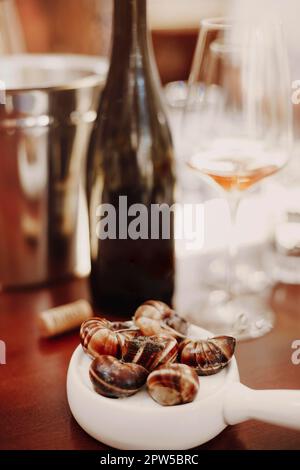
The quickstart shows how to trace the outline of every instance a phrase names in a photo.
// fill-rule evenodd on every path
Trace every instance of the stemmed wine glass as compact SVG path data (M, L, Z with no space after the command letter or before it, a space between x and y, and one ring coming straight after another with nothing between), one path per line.
M281 25L271 22L264 21L260 23L242 22L232 22L224 17L202 20L199 37L189 79L187 96L183 122L183 135L188 165L201 175L205 175L223 189L229 205L234 230L237 211L243 194L263 179L277 173L288 162L291 140L291 107L288 62ZM261 336L269 331L273 324L273 314L267 303L263 284L260 292L239 295L236 288L235 267L237 251L234 233L232 231L229 250L229 260L227 272L227 288L222 291L207 291L203 302L203 292L199 292L199 299L194 299L193 311L198 310L198 320L201 325L216 333L231 334L241 339Z

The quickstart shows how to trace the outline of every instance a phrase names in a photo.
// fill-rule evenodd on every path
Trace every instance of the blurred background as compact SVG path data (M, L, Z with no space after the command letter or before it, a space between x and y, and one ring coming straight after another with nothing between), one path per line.
M112 0L1 0L2 15L2 22L9 16L14 22L15 28L10 25L8 33L10 41L2 41L2 49L5 53L5 42L11 52L27 51L36 53L57 52L84 54L109 55L111 28ZM184 79L188 76L199 29L200 19L209 16L223 15L228 9L231 0L173 0L149 0L149 6L150 24L153 34L154 47L163 83L176 80Z

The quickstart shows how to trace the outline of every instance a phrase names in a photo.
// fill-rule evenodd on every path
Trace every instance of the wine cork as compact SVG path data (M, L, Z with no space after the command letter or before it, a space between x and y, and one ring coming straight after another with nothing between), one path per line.
M93 311L91 305L85 300L80 300L75 302L54 308L48 310L40 313L38 317L38 325L41 337L47 338L59 335L72 330L80 326L82 322L93 316Z

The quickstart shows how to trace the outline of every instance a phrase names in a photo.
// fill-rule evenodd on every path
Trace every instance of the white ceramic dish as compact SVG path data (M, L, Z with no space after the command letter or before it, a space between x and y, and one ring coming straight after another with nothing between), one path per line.
M89 368L91 361L79 345L71 358L67 379L67 394L70 408L78 424L91 436L109 446L126 450L187 449L201 445L216 436L229 424L235 424L252 418L293 428L300 430L300 391L283 390L261 391L254 391L240 384L238 368L234 357L229 366L218 374L208 377L200 377L200 389L195 401L185 405L169 407L163 407L153 401L145 389L130 398L120 399L111 399L103 397L94 392L89 376ZM207 338L213 336L208 332L192 325L188 335L200 338Z

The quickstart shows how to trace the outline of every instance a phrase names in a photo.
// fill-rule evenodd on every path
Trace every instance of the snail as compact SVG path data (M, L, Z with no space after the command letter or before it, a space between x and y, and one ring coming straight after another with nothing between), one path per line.
M125 362L130 362L142 365L145 368L150 371L162 364L174 362L176 360L178 351L178 345L176 339L170 336L152 336L148 337L144 336L138 336L130 338L126 338L122 350L122 360Z
M159 320L152 319L147 317L141 317L136 320L135 324L140 330L143 336L151 336L163 334L166 330L167 329L165 324ZM167 332L170 333L170 331Z
M164 406L169 406L183 404L192 402L195 398L199 389L199 380L196 371L187 365L181 364L169 364L161 366L148 375L147 386L149 394L155 401Z
M179 354L178 358L181 363L188 365L194 368L199 375L212 375L217 373L227 365L231 359L234 353L236 342L235 338L227 336L219 336L221 337L216 337L206 340L198 340L196 341L188 339L183 342L179 347Z
M138 392L141 387L145 384L148 374L147 370L137 364L127 364L111 356L104 355L95 358L91 364L89 371L90 378L94 388L97 393L110 398L119 398L128 397Z
M110 355L116 357L121 357L122 351L122 346L124 343L125 339L140 333L136 326L131 322L120 323L118 322L114 323L110 322L105 319L96 317L97 318L92 318L82 323L80 331L80 337L82 346L85 352L94 358L100 355Z
M126 332L128 330L137 329L133 321L129 320L131 321L119 321L111 322L111 324L112 328L116 331L118 331L122 330L122 332Z
M134 317L134 321L138 328L142 331L143 335L148 336L170 333L175 337L180 340L184 339L188 328L188 322L175 313L168 305L160 301L150 300L142 304L136 311Z

